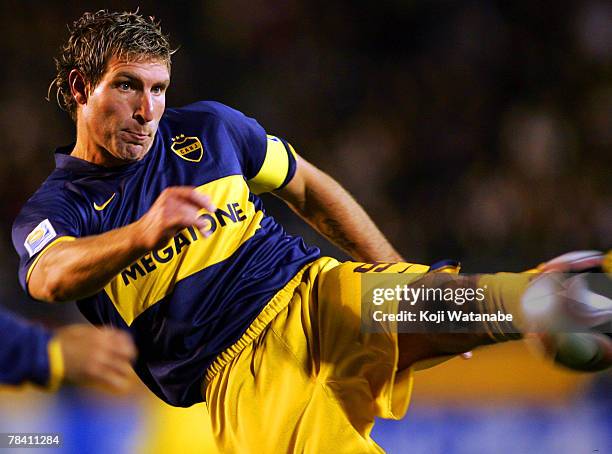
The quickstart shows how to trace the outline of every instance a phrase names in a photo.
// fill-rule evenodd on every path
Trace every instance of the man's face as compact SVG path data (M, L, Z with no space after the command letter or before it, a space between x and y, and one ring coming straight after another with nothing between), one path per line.
M112 57L101 80L89 94L79 113L79 128L84 128L79 134L85 134L85 141L90 152L96 152L102 163L117 164L140 160L149 150L153 142L160 120L165 108L165 94L170 78L168 68L164 62L156 60L129 61Z

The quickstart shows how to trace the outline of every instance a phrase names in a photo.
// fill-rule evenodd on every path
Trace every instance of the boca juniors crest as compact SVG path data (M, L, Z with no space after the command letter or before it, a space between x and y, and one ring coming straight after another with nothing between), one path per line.
M190 136L186 137L182 134L175 137L172 140L171 148L174 153L183 159L194 162L198 162L202 159L203 153L203 147L201 142L198 137Z

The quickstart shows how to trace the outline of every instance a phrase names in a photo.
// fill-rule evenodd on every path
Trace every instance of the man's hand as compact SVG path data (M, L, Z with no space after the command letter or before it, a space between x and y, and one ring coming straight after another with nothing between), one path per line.
M121 392L128 389L132 372L131 364L136 357L136 349L131 338L127 333L111 328L98 328L86 325L71 325L57 330L55 337L60 344L64 362L64 379L69 382L81 385L97 386L117 392Z
M208 196L198 193L193 187L183 186L166 188L160 195L148 211L137 223L141 229L140 239L145 250L154 250L165 246L168 241L182 229L192 226L196 226L204 236L209 236L208 222L199 215L202 208L214 213L217 209Z

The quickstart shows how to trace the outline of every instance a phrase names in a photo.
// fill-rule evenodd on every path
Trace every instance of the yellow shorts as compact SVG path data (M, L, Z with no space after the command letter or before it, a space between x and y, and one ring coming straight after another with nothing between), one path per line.
M384 451L369 437L375 417L398 419L406 413L412 386L412 370L397 372L398 351L397 334L388 329L382 333L366 333L361 331L361 273L369 266L351 262L340 263L334 259L324 257L305 267L272 299L238 342L217 357L206 373L204 391L218 448L222 453L378 453ZM384 269L384 273L393 273L406 268L406 264L399 263ZM426 273L429 267L422 265L413 265L410 273ZM361 272L354 271L361 266Z

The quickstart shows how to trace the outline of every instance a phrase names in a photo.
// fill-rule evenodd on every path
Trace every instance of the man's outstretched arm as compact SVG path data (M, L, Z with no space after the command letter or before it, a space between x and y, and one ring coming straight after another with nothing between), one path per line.
M393 262L402 261L402 257L391 245L363 209L343 187L332 178L299 156L296 156L297 162L296 174L285 187L275 192L282 199L302 218L320 233L347 253L356 260L368 262L381 261Z
M63 241L49 247L31 270L27 285L31 296L42 301L55 302L79 299L97 293L121 271L147 252L163 246L177 233L184 228L194 226L200 230L208 227L207 221L200 218L198 213L203 209L214 212L215 208L208 197L197 192L191 187L172 187L163 191L148 212L135 223L98 235L90 236L70 241Z

